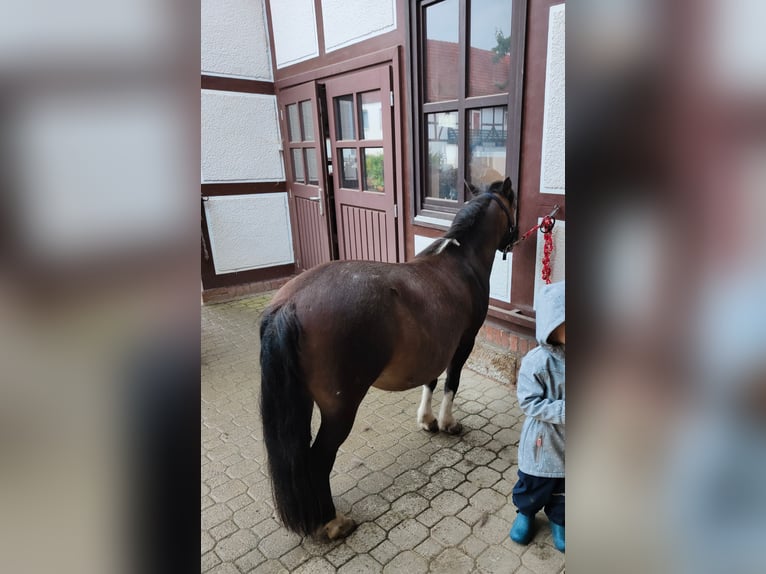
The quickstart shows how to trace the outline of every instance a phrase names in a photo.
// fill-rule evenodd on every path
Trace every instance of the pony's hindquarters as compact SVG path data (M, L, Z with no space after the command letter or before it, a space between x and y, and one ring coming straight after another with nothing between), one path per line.
M264 437L275 504L278 515L287 528L302 535L312 534L331 517L323 516L322 506L312 485L310 458L312 400L306 388L300 362L301 327L292 302L279 307L269 309L265 312L260 328L261 346L260 360L261 366L261 413Z

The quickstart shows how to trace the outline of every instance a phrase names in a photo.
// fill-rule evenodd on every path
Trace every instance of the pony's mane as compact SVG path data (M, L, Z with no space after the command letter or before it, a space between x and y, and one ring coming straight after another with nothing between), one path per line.
M451 226L443 236L435 241L420 253L422 255L432 254L441 252L447 246L446 242L452 243L459 246L462 241L475 227L483 217L491 200L489 191L480 194L465 204L455 217Z

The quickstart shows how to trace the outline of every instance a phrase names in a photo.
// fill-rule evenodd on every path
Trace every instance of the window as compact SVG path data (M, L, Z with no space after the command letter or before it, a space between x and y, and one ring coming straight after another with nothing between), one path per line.
M480 187L509 175L517 188L518 181L521 72L523 56L523 36L518 29L524 25L525 0L412 0L410 14L412 35L410 39L413 79L414 188L417 192L415 216L443 219L446 224L466 200L464 180Z

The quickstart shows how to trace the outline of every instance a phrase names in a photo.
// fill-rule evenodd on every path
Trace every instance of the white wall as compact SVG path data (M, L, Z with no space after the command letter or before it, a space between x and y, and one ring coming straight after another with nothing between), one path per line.
M323 26L324 30L325 50L329 52L343 47L396 29L396 0L357 0L353 2L346 0L322 0Z
M265 11L263 0L201 0L201 69L204 74L269 81L273 81Z
M281 150L281 141L275 96L206 90L202 90L201 115L201 138L202 182L284 181L285 177Z
M272 25L274 37L276 67L280 68L312 58L319 55L314 0L270 0Z
M546 74L544 120L541 161L541 193L565 194L565 3L550 7Z
M204 202L216 274L288 264L294 262L288 208L287 194L283 193L213 197Z

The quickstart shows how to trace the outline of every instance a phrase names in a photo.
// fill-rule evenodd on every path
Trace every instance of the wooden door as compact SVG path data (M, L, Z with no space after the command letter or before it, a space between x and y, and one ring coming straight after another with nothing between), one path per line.
M283 146L287 171L287 184L291 208L294 244L296 249L296 265L302 271L332 260L330 234L330 218L327 210L333 207L327 205L326 184L327 178L324 145L324 139L322 135L316 83L309 82L299 86L281 91L278 97L282 122Z
M394 178L395 174L392 120L392 100L390 66L380 66L328 79L325 83L333 168L334 197L340 259L358 259L396 262L398 258L396 225L397 211Z

